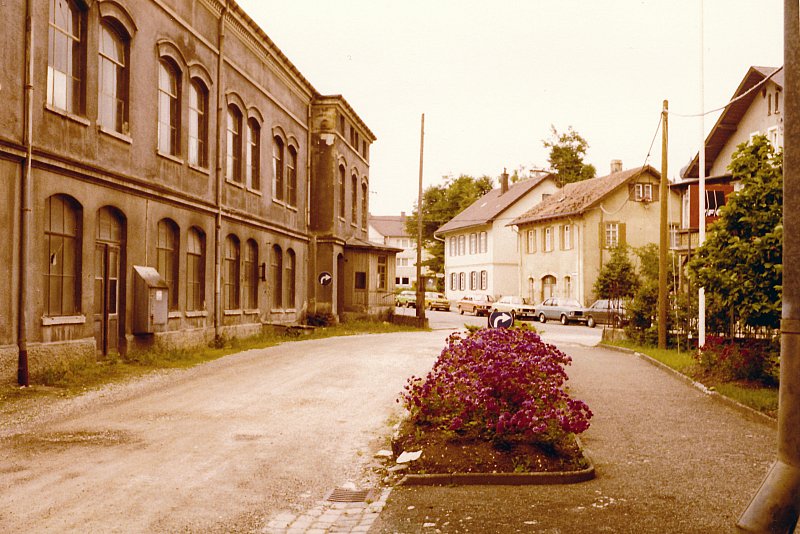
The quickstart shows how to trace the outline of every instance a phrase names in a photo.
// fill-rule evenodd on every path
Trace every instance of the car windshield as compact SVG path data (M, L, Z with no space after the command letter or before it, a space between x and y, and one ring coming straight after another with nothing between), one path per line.
M577 300L573 299L565 299L559 303L563 306L572 307L581 307Z

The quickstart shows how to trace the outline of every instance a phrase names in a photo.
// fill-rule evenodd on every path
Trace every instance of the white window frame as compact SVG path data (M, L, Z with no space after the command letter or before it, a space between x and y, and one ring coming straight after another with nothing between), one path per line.
M551 226L545 228L544 245L544 252L549 252L553 251L553 227Z
M570 250L573 248L572 243L572 224L565 224L563 228L563 240L564 250Z
M615 222L606 222L605 225L605 248L616 248L619 244L619 223Z
M653 191L651 183L635 183L635 201L642 201L651 202L653 199Z

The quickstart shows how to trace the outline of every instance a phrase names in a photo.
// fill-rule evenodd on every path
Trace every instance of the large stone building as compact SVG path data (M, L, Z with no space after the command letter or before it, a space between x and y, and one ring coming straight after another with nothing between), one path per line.
M260 332L265 324L296 324L308 313L382 312L393 290L395 250L367 242L369 150L376 137L341 95L322 96L233 0L55 0L5 3L0 27L4 55L15 60L0 62L0 173L3 177L0 215L7 237L0 241L0 377L10 376L26 360L34 372L63 357L90 358L160 343L185 345L205 342L217 336L240 336Z

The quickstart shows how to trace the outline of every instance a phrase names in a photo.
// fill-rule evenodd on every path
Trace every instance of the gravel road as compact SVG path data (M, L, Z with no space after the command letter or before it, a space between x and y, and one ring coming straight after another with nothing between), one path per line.
M400 412L395 401L409 375L426 373L443 347L447 331L343 337L293 343L239 353L192 369L159 373L125 384L112 386L74 398L49 402L5 416L0 426L0 532L247 532L261 529L274 515L287 511L297 513L312 506L334 488L351 481L359 487L375 486L377 476L371 473L372 456L391 432L389 420Z

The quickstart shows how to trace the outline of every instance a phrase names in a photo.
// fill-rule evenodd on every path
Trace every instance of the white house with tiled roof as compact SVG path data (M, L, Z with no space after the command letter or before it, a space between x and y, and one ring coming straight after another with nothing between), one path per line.
M370 241L397 248L402 249L396 256L395 286L399 288L412 288L416 282L416 262L417 256L416 239L408 234L406 230L406 215L404 211L398 216L378 216L370 214L368 218L368 231ZM424 261L429 259L430 255L423 247L422 256ZM423 276L429 275L428 269L423 266Z
M519 262L517 232L508 223L559 190L553 174L534 177L509 185L506 174L501 178L501 185L487 193L437 230L434 235L445 241L445 290L447 298L452 301L459 300L463 295L473 293L489 294L495 297L518 294Z
M551 296L577 299L585 306L594 301L593 286L602 267L609 259L613 248L624 243L636 248L651 243L659 244L660 210L659 185L660 173L651 167L646 166L623 171L621 161L615 160L609 175L566 185L555 194L510 222L519 232L521 243L517 260L520 266L517 281L521 295L537 303ZM670 221L678 220L677 200L670 201Z

